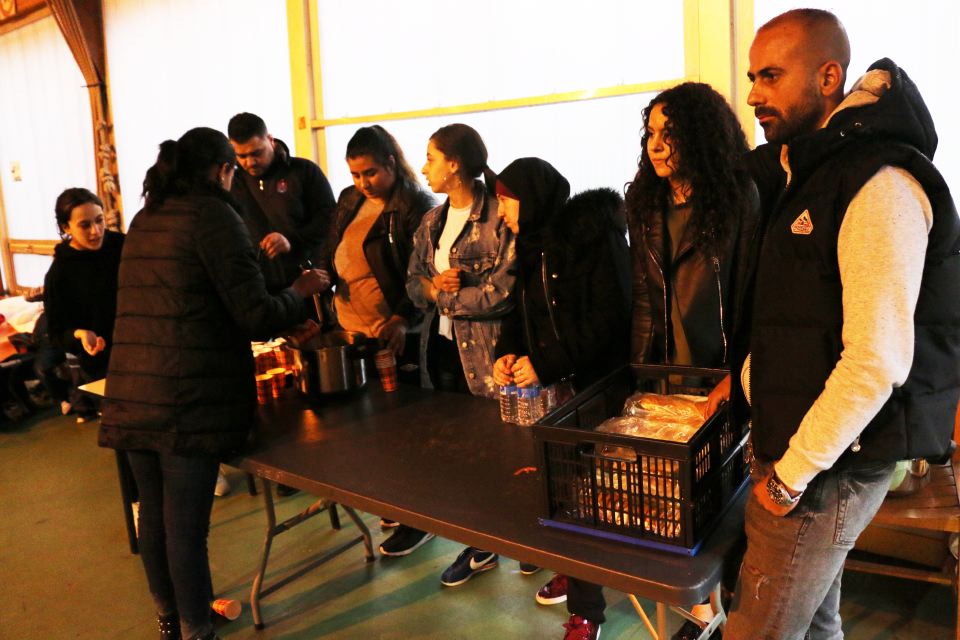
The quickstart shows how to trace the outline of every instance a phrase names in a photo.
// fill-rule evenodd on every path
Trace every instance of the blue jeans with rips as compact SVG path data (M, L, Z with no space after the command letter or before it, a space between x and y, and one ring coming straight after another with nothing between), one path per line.
M883 462L871 463L860 462L855 466L843 462L821 473L811 482L796 508L784 517L773 516L761 506L751 492L746 505L745 523L747 547L724 636L725 640L843 640L839 610L841 579L844 561L857 538L878 510L886 494L895 464ZM754 465L753 479L756 483L771 468L769 464Z
M186 640L202 637L213 630L210 606L213 592L208 558L207 539L219 462L211 456L189 457L146 451L127 451L128 458L137 486L140 501L138 531L140 553L151 593L159 616L179 615L182 637Z

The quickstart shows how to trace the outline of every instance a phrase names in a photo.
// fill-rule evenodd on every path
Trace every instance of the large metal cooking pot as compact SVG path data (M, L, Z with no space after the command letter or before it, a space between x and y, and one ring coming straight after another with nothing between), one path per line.
M365 357L368 351L366 338L362 334L343 331L333 331L315 337L293 350L293 369L297 386L301 393L311 396L319 394L338 393L362 388L366 383L367 377Z

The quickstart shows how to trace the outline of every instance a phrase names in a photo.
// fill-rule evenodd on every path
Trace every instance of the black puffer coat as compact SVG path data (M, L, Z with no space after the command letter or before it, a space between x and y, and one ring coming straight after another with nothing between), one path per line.
M433 198L416 185L398 177L393 192L363 241L363 251L372 272L392 312L406 319L412 325L419 314L406 292L406 281L407 267L412 250L412 239L425 213L436 205ZM353 220L366 199L356 187L351 186L341 192L337 205L334 235L326 245L329 252L325 260L336 282L334 255L346 229Z
M497 345L496 358L508 354L527 355L543 386L566 380L579 390L627 361L629 318L629 260L622 200L616 192L608 189L595 189L577 194L559 208L544 213L531 230L531 220L523 211L530 199L521 194L520 225L517 248L520 273L517 280L516 307L504 320L501 338ZM540 241L522 241L530 231L542 236Z
M141 449L186 455L227 453L244 445L254 419L256 395L250 340L268 338L301 320L302 298L289 288L274 296L268 295L246 228L224 194L198 194L169 198L154 210L143 210L135 217L128 232L121 260L113 350L110 362L99 442L103 446L121 449Z
M749 206L743 211L730 212L730 231L726 245L719 251L706 255L686 236L680 246L676 257L666 263L668 237L663 212L658 210L647 211L644 216L634 215L631 219L646 221L641 225L631 225L630 232L633 279L633 303L631 341L631 361L635 363L663 363L668 362L671 321L671 296L679 299L685 336L691 351L694 367L718 367L730 362L729 344L743 291L749 248L756 234L759 217L759 197L752 181L744 174L742 189L750 193Z

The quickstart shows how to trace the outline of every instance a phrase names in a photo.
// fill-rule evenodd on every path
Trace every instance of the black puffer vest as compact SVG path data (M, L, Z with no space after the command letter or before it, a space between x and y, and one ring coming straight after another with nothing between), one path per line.
M754 451L760 459L779 460L841 356L843 319L842 290L837 253L837 239L847 206L862 186L883 166L902 167L917 179L930 199L934 214L915 317L915 351L907 381L893 393L845 456L859 450L857 459L886 460L941 456L948 450L960 391L960 222L946 183L929 160L913 145L893 141L872 109L868 107L840 112L827 127L791 145L790 155L793 180L766 222L753 299L751 340L751 390ZM811 233L802 233L806 213L813 225ZM896 73L894 89L907 78Z

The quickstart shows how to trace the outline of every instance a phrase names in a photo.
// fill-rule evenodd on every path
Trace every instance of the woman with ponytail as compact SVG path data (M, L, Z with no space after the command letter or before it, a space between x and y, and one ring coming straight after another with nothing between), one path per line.
M515 235L499 217L495 192L496 176L487 166L487 150L478 133L466 124L453 124L441 128L432 135L427 146L427 160L422 170L432 191L448 195L446 202L426 214L414 238L414 254L410 261L407 289L415 304L427 312L421 338L421 373L424 386L494 398L498 395L493 373L494 354L503 319L514 306L513 292L516 275ZM462 584L478 573L492 569L498 564L497 554L468 546L442 574L441 583L450 587ZM485 184L477 180L483 174Z
M498 218L495 192L496 175L487 167L487 150L478 133L467 125L458 123L442 127L431 136L427 148L427 159L422 172L433 192L447 195L446 202L426 213L414 239L414 252L409 263L407 290L413 303L425 311L424 329L421 335L421 380L424 387L464 392L491 398L496 398L497 388L492 376L494 350L500 331L501 320L513 306L515 249L513 232ZM482 175L486 183L477 180Z
M167 640L214 640L209 604L213 593L207 553L209 522L219 463L246 444L255 419L256 395L250 339L267 339L302 321L303 299L329 284L318 271L306 271L290 287L272 296L267 291L246 229L228 194L236 167L234 152L225 135L210 128L195 128L175 141L162 142L156 164L148 170L144 183L145 208L131 222L120 263L117 311L99 439L100 445L126 451L140 495L139 532L140 554L159 619L160 637Z

